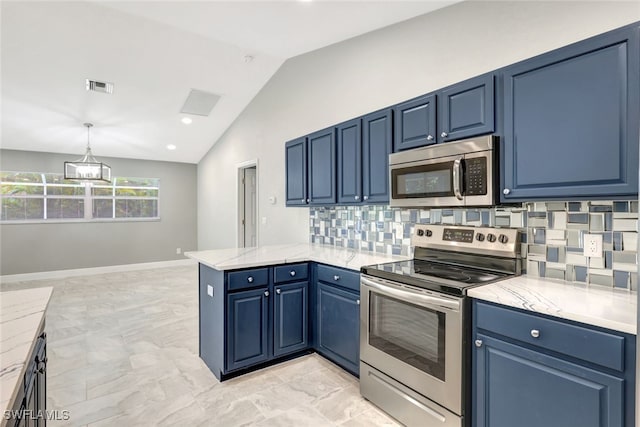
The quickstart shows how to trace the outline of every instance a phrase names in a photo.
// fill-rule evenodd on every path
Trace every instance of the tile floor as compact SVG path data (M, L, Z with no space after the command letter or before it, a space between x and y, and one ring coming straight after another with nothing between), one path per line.
M193 266L106 274L63 279L3 284L2 291L31 287L54 286L54 291L47 315L48 351L48 410L69 410L70 420L48 422L49 427L66 426L225 426L392 426L399 425L359 395L357 379L315 353L221 383L219 383L198 356L197 268Z

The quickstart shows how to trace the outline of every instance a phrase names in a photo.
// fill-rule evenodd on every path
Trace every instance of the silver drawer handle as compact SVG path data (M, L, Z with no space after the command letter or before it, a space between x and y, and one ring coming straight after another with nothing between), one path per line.
M336 282L337 281L340 279L340 276L338 275L334 275L333 278Z
M265 291L264 294L265 297L269 297L269 291Z
M357 299L356 302L357 305L360 305L360 299Z
M280 295L281 293L281 289L277 288L276 290L276 294Z
M291 272L290 270L290 276L293 277L297 274L296 273L293 269Z
M475 346L477 347L481 347L483 343L483 341L479 339L475 340Z
M247 280L249 283L253 283L254 279L252 276L249 276L247 279Z
M530 333L533 338L538 338L540 335L540 331L535 329L532 329Z

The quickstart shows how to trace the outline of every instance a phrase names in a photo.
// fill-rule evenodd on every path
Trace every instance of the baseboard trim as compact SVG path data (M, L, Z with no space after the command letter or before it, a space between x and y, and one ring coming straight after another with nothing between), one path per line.
M190 259L176 260L119 265L99 267L75 269L61 270L42 272L28 273L0 276L0 283L12 283L24 281L51 279L56 279L79 276L131 271L183 266L196 265L197 261Z

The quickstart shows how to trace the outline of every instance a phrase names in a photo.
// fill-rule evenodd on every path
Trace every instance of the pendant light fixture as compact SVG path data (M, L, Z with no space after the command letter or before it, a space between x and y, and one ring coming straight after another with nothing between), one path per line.
M75 180L79 180L89 182L99 181L106 182L111 182L111 167L99 161L93 156L90 145L90 130L93 125L92 123L84 123L84 125L87 129L87 143L85 155L79 160L71 162L64 162L64 179Z

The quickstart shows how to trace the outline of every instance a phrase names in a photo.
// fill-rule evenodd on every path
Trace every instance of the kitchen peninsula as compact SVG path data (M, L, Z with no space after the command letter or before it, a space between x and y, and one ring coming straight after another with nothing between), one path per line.
M359 271L362 266L406 259L402 256L357 252L351 249L309 244L268 245L256 248L239 248L189 252L184 255L199 261L199 354L218 379L223 380L267 364L312 351L316 351L357 376L359 370Z

